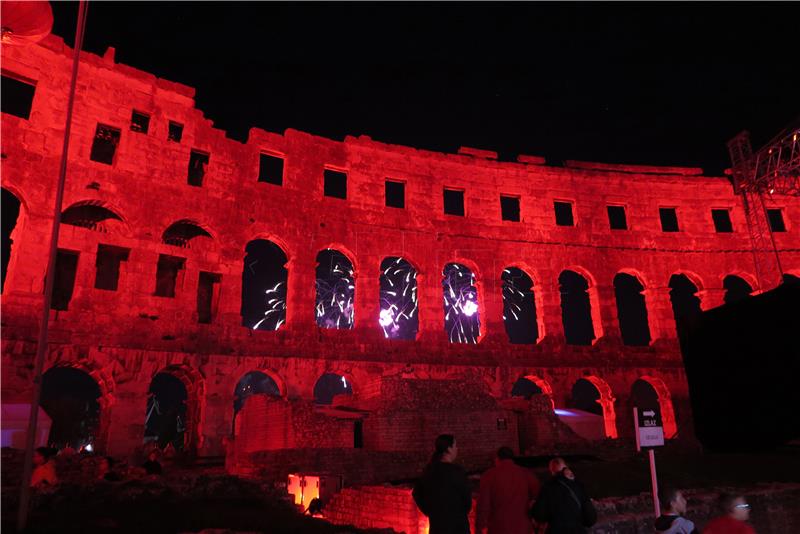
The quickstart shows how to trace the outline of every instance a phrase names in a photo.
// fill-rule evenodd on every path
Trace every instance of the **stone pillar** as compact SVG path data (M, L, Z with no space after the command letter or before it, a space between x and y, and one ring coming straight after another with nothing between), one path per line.
M597 341L604 337L609 341L615 341L620 344L622 343L619 323L615 288L613 286L598 286L595 288L597 297L595 302L592 298L591 288L589 289L590 293L590 302L593 308L596 304L599 308L599 314L593 310L592 317L593 321L594 333ZM599 326L594 319L599 316L600 320Z
M480 306L479 311L480 315L481 331L483 341L504 343L508 342L508 337L505 331L505 325L503 319L503 308L502 283L498 273L493 272L494 266L492 261L492 265L480 264L479 268L483 275L483 280L477 280L478 298Z
M312 331L316 328L315 315L316 283L316 263L313 252L301 251L287 265L288 274L287 278L286 313L286 326L290 331L307 333Z
M652 342L662 339L673 339L677 338L675 318L670 297L670 287L654 287L643 290L648 316L648 323Z
M565 341L559 285L557 277L546 277L538 289L542 293L541 302L543 308L539 313L543 321L547 339L552 343L559 345L564 345Z
M371 337L382 334L378 321L380 309L380 257L373 255L360 256L359 269L355 274L355 329L359 331L359 335L364 335Z

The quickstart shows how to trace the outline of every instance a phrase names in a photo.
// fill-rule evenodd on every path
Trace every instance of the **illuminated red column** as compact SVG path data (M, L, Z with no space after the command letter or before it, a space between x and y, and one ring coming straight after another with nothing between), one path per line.
M648 322L652 342L662 339L673 339L677 337L675 320L670 297L671 288L667 287L653 287L643 290L648 316Z
M382 336L382 332L378 323L380 308L380 258L372 255L360 258L358 270L355 274L355 329L359 331L359 335L376 336Z
M564 344L565 340L561 304L560 289L557 276L544 276L540 287L542 311L536 311L542 318L546 335L546 339L555 344Z
M481 265L480 269L483 274L483 279L477 282L479 304L481 338L485 341L498 342L508 341L503 320L503 308L502 287L500 277L489 269Z
M598 286L596 289L596 299L592 299L592 292L590 287L590 302L593 308L592 315L595 338L598 340L602 338L617 340L621 343L621 333L619 325L615 288L613 286ZM598 309L598 313L593 310L596 305Z
M446 343L448 339L444 329L443 293L442 286L442 268L433 264L424 264L417 273L417 293L419 317L419 329L417 338L423 341L441 343Z
M286 326L290 331L299 332L309 332L316 327L315 316L316 286L316 261L312 255L301 252L287 263L287 267Z

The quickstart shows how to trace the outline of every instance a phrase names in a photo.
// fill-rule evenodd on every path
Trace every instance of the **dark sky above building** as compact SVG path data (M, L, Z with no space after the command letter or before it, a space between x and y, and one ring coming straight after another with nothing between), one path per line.
M277 132L293 128L336 139L364 133L379 141L453 153L462 145L498 151L502 159L512 160L520 153L545 156L552 165L567 159L640 164L702 166L709 173L720 173L728 164L725 142L743 128L751 130L756 147L775 135L800 113L800 71L796 58L797 15L792 3L503 3L206 3L90 2L84 49L100 54L114 45L117 61L196 88L197 107L233 137L244 141L251 126ZM56 1L54 32L73 44L78 3Z

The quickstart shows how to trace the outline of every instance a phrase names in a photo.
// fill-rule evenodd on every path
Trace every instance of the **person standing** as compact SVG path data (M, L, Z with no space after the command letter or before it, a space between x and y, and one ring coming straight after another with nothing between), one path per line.
M454 462L458 452L454 435L444 434L436 437L434 453L422 476L415 485L412 491L412 496L420 511L429 518L429 534L470 534L468 515L472 502L471 494L465 470Z
M709 522L703 531L703 534L755 534L755 530L747 523L751 508L743 496L739 495L722 494L719 500L720 508L724 515L716 518Z
M480 480L480 491L476 510L475 529L476 534L530 534L534 529L528 514L531 505L539 494L540 486L538 479L531 471L516 465L513 460L514 456L513 451L508 447L501 447L497 452L495 466L484 473Z
M655 532L661 534L700 534L693 522L683 517L687 510L687 502L681 491L674 488L664 487L659 493L659 499L660 503L663 508L662 513L655 521Z
M588 527L593 526L597 519L596 510L581 483L575 479L574 475L562 458L553 458L548 465L552 478L545 484L531 511L532 516L539 524L547 523L545 534L585 534Z

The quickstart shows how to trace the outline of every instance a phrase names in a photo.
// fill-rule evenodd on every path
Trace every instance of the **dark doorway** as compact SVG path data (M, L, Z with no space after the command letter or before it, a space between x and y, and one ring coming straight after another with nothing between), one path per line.
M87 372L71 367L53 367L42 376L41 405L52 421L49 441L51 445L59 448L69 446L77 450L96 441L99 425L101 392L97 383Z

